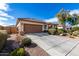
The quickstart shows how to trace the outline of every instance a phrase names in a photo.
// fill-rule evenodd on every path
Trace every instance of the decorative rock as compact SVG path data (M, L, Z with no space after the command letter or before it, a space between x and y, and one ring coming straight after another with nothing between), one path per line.
M63 36L66 36L68 34L65 33L63 33L59 35Z
M71 38L76 38L72 35L68 36Z
M63 32L62 34L59 35L62 36L63 36Z

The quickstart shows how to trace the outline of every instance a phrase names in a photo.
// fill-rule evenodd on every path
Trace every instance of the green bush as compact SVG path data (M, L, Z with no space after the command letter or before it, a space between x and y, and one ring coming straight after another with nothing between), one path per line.
M71 30L67 30L67 34L68 32L71 36L73 32L72 30Z
M74 36L78 36L79 35L79 31L75 31L71 34Z
M67 30L67 34L68 33L71 35L77 36L79 29L79 27L74 27L70 30ZM77 31L77 32L76 33L76 31Z
M50 28L52 29L48 29L48 33L51 34L57 35L65 33L67 33L67 31L63 29L62 29Z
M24 56L25 54L25 52L24 48L18 48L16 49L9 54L12 56Z
M64 33L64 30L62 29L58 29L58 33L60 34Z
M50 28L49 30L48 28L48 33L54 35L58 34L58 30L57 32L56 28Z
M3 48L6 42L8 35L6 30L0 30L0 50Z
M74 27L73 26L72 31L79 31L79 27Z
M31 44L31 39L29 38L24 38L22 41L21 46L30 46Z

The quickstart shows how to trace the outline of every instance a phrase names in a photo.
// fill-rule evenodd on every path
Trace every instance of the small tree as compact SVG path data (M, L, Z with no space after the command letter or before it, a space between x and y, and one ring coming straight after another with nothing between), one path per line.
M63 9L57 14L58 20L59 18L59 23L61 23L63 27L64 31L66 27L67 18L69 15L69 11L67 11Z
M67 11L63 9L57 14L57 18L58 17L60 23L64 26L63 27L64 31L66 28L66 23L67 23L71 24L71 28L73 25L77 25L79 22L79 16L76 14L70 15L69 12L71 11Z

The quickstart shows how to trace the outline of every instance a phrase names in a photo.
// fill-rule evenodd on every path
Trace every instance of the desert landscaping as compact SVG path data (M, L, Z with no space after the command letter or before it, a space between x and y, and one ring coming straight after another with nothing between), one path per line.
M60 56L64 56L62 55L66 56L70 55L70 56L74 55L78 56L77 55L79 56L78 50L79 40L79 26L78 28L79 20L79 16L76 14L70 15L68 12L70 11L67 11L62 8L58 14L56 16L59 20L60 23L59 24L49 23L41 21L37 21L33 19L27 18L18 18L16 22L16 25L8 26L0 26L0 55L3 56L55 56L53 55L57 56L55 55ZM66 25L66 22L70 24L68 25ZM75 52L76 51L78 52Z

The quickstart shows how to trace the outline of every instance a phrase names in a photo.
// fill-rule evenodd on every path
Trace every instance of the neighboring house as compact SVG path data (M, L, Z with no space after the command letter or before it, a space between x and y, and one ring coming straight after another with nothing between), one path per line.
M71 30L72 26L68 24L67 26L66 24L65 30ZM63 25L60 24L58 25L57 26L58 29L63 29Z
M60 24L58 25L57 26L58 29L62 29L63 27L64 26Z
M16 25L18 29L19 33L37 33L41 32L46 31L50 28L56 26L56 23L55 25L51 23L47 23L42 21L38 21L34 19L26 18L18 18L17 21Z

